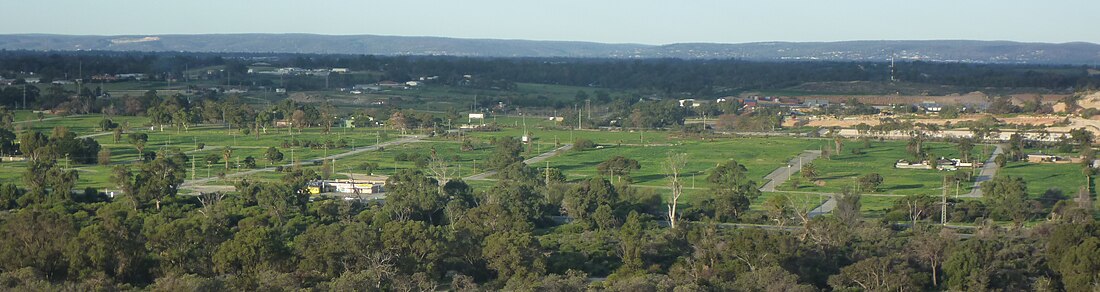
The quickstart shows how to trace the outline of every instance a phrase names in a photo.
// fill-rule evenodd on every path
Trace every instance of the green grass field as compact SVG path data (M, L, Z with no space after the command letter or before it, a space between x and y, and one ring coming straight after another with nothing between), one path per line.
M562 169L570 180L575 180L598 175L596 165L614 156L621 156L637 160L642 165L640 169L629 174L635 184L654 186L662 186L666 184L666 173L661 166L669 151L686 153L689 161L685 169L686 183L688 187L707 188L710 184L705 181L710 169L729 160L734 160L746 166L750 178L755 179L760 186L764 184L763 177L777 168L786 164L789 159L808 149L815 149L823 140L818 140L787 138L733 138L726 140L701 142L697 141L682 142L672 146L606 146L601 149L594 149L583 151L571 151L550 159L550 166Z
M278 164L290 163L292 159L304 161L344 152L397 138L396 132L388 132L385 138L380 137L378 128L363 128L351 129L335 128L329 133L322 133L320 127L288 132L285 128L269 128L266 134L257 135L245 135L237 130L231 130L220 125L204 125L192 127L188 130L178 130L173 127L165 127L162 132L159 127L148 128L148 118L138 117L116 116L111 119L134 132L147 133L149 138L145 148L147 152L169 149L179 150L189 155L195 162L194 178L216 176L222 172L229 174L247 169L237 169L237 161L249 156L256 158L258 167L268 166L268 162L263 157L267 147L275 147L284 153L284 160ZM99 131L99 122L105 117L101 115L75 115L40 121L35 118L18 126L43 132L48 134L55 127L64 127L79 136L97 134L94 138L102 147L111 151L111 165L92 165L70 164L63 159L59 162L63 166L77 170L80 177L76 187L81 188L91 187L99 189L114 187L109 182L112 166L135 163L139 158L136 148L128 142L126 133L117 143L111 133ZM9 162L0 164L0 181L20 182L26 166L25 162ZM342 139L347 143L347 147L330 149L298 147L283 148L283 140L290 141L296 139L302 141L324 142L330 140L335 142ZM231 147L233 151L230 160L230 168L226 170L224 161L208 166L204 158L212 153L220 156L224 147ZM29 111L19 111L21 117L32 117ZM198 143L206 144L203 150L195 150Z
M1079 188L1085 185L1086 179L1081 169L1082 167L1079 163L1057 164L1042 164L1023 162L1010 162L998 172L998 176L1004 176L1021 177L1026 183L1029 196L1033 198L1037 198L1041 196L1048 190L1059 190L1065 197L1073 197L1077 192Z
M819 158L813 162L817 168L822 185L818 186L804 180L796 189L790 182L783 184L779 189L815 192L826 192L837 193L847 187L855 185L858 177L872 173L877 173L884 177L884 181L875 193L881 193L905 195L914 194L939 194L944 175L951 174L944 171L917 169L898 169L893 166L898 159L907 159L906 141L898 141L872 142L872 148L863 150L864 154L853 154L847 150L853 147L863 147L862 143L851 141L845 143L845 153L828 158ZM958 157L958 152L954 144L942 143L926 143L933 157ZM979 157L981 151L975 149L971 157ZM961 191L969 192L970 185L966 184Z

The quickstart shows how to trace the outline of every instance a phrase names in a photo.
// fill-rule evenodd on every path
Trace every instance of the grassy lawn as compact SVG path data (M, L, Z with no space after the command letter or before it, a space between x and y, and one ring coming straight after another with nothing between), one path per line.
M267 147L275 147L284 153L284 160L278 164L290 163L292 159L304 161L353 150L357 147L363 147L398 138L396 132L388 132L383 139L379 134L380 129L364 128L347 129L335 128L329 133L323 133L321 128L307 128L300 132L277 128L269 128L266 134L254 135L245 135L236 129L230 130L219 125L192 126L188 131L170 127L149 129L147 117L114 116L110 119L130 129L127 133L135 132L146 133L149 138L144 151L150 152L166 149L174 149L184 152L194 160L195 178L216 176L222 172L229 174L247 169L237 169L237 161L250 156L256 159L258 168L270 165L263 157ZM114 186L110 183L111 169L116 165L132 164L139 159L137 149L128 142L126 133L117 143L111 134L93 137L102 147L111 151L111 165L91 165L69 164L63 159L58 162L62 165L78 171L80 178L76 185L77 189L89 187L100 189ZM101 115L80 115L40 121L36 119L17 125L26 128L48 133L55 127L64 127L79 136L106 133L100 131L98 124L105 117ZM22 162L0 163L0 182L20 182L27 165ZM348 146L328 149L300 147L282 147L283 142L296 140L303 141L322 142L344 140ZM208 166L204 158L211 153L221 156L223 147L231 147L233 151L226 171L224 160ZM32 117L29 112L19 111L21 117ZM204 149L196 150L196 144L205 144ZM187 163L186 168L191 172L191 164ZM187 179L191 178L193 174L187 173Z
M552 145L556 142L567 144L579 139L588 139L598 144L611 145L639 145L643 143L648 145L657 144L669 144L678 140L670 137L668 131L610 131L588 130L573 130L553 128L537 128L532 126L528 120L528 132L537 143ZM467 136L478 139L488 139L492 137L513 137L518 138L524 135L523 125L517 126L510 124L501 124L508 127L500 131L488 132L469 132Z
M1020 177L1027 183L1027 190L1030 197L1037 198L1043 195L1047 190L1054 189L1060 190L1063 195L1067 197L1072 197L1077 192L1079 188L1085 185L1086 179L1081 170L1081 165L1077 163L1057 164L1040 164L1024 162L1010 162L998 172L998 176L1005 176Z
M828 197L809 194L792 193L770 192L764 192L757 198L751 202L750 210L757 211L766 211L763 205L769 198L779 195L784 195L795 202L797 204L804 204L815 207L828 200Z
M707 188L710 184L705 180L709 170L719 164L730 160L734 160L746 166L749 176L761 185L763 177L778 167L785 165L789 159L808 149L816 149L822 140L786 138L736 138L724 140L701 142L696 141L684 142L674 146L607 146L601 149L594 149L583 151L571 151L550 159L550 166L562 169L570 181L598 175L596 165L616 155L638 160L642 168L629 174L636 184L651 186L662 186L667 183L662 164L670 150L688 154L688 161L685 171L686 187Z
M860 211L865 217L878 218L885 216L890 210L896 200L900 199L900 197L870 196L861 196L860 201L861 206Z
M879 174L885 179L875 193L883 193L903 195L918 194L939 195L943 176L951 173L942 171L919 169L898 169L893 167L897 160L909 158L906 149L906 141L873 142L871 149L864 149L862 154L853 154L847 150L856 147L863 147L862 143L851 141L845 143L845 153L828 158L823 157L813 161L819 173L820 186L803 181L797 188L789 182L782 185L779 189L816 192L839 192L846 187L855 185L858 177L873 173ZM925 143L933 157L958 157L959 154L954 144L944 143ZM963 184L961 192L969 192L970 184ZM978 158L981 151L974 149L972 157Z

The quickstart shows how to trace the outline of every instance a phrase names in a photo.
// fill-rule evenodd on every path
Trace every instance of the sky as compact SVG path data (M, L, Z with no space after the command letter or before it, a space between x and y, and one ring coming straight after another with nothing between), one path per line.
M10 0L2 6L7 12L0 20L0 34L40 33L82 35L143 35L233 33L309 33L335 35L359 34L472 38L579 41L613 43L665 44L690 42L729 43L776 41L914 40L968 39L1058 43L1079 41L1100 43L1100 31L1092 20L1100 5L1097 0L1053 0L1047 1L997 0L757 0L751 1L673 0L462 0L382 1L326 0L297 1L283 0Z

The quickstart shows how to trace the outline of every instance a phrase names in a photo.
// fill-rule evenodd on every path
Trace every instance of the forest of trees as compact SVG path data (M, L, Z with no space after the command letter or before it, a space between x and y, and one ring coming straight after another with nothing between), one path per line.
M439 181L427 171L403 170L388 179L385 203L309 198L305 183L321 176L309 168L289 168L278 182L239 181L233 194L180 195L178 189L187 174L187 155L165 149L133 164L115 166L111 180L122 193L111 198L92 190L72 192L79 173L57 165L58 149L68 135L60 128L49 136L27 131L19 136L30 143L19 146L32 155L20 184L0 183L0 284L3 289L38 290L251 290L274 291L422 290L653 291L922 291L926 290L1081 291L1099 285L1100 223L1095 222L1090 197L1063 198L1052 206L1026 200L1026 185L1017 178L999 178L986 183L987 198L950 204L952 221L975 223L974 228L943 228L939 223L936 197L912 196L900 199L884 218L862 218L859 193L845 191L832 215L810 218L808 211L817 205L793 196L770 196L763 205L764 212L747 217L750 202L762 195L742 164L730 160L709 171L710 196L701 202L685 203L671 225L665 204L654 189L632 187L622 176L642 167L662 167L671 172L673 165L642 165L630 158L612 157L598 167L608 174L572 182L522 164L522 148L516 139L496 139L488 168L501 170L498 182L486 188L474 188L460 180ZM732 222L772 222L776 228L745 228ZM1024 229L1020 223L1045 215L1046 219ZM690 161L691 157L670 152L669 161ZM984 218L1018 222L1012 226L996 225Z
M626 90L644 90L662 93L689 93L700 97L723 96L749 90L779 89L810 82L835 81L890 81L889 63L861 62L759 62L736 60L696 60L662 59L633 60L611 59L529 58L476 58L409 56L395 57L360 55L187 53L0 51L0 76L13 76L20 72L35 72L45 80L70 79L100 74L143 73L155 79L182 78L185 70L220 65L242 84L272 85L269 78L248 77L247 65L257 62L265 62L277 66L309 68L339 67L379 73L369 77L342 75L333 80L346 86L383 80L406 81L423 76L438 76L441 83L452 85L464 84L481 88L512 89L517 82L599 87ZM917 62L898 65L896 77L910 82L967 87L977 90L988 87L1064 89L1071 88L1094 88L1100 84L1100 76L1091 76L1084 66L1012 65ZM292 81L288 86L295 90L316 90L324 88L324 80ZM464 75L475 75L474 83L465 79Z

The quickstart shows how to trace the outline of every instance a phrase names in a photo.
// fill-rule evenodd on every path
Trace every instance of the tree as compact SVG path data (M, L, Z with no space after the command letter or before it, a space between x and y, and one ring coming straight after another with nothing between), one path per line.
M53 209L30 208L11 213L0 226L0 246L5 246L0 251L0 264L4 271L12 271L25 267L29 267L44 274L49 278L64 279L68 264L68 259L64 253L66 245L74 239L78 232L78 226L73 216L64 214Z
M957 142L957 148L961 156L962 161L970 161L970 155L974 147L973 139L968 138L960 138Z
M145 239L142 233L144 219L141 213L117 201L99 208L96 213L97 222L83 228L65 253L70 263L70 273L86 277L99 273L103 273L117 281L125 283L143 281L149 277L151 265L145 247Z
M221 155L214 153L209 153L209 154L205 156L204 160L207 164L207 168L211 165L217 164L219 163L221 159Z
M523 161L523 157L519 155L522 153L523 147L519 140L511 137L497 138L493 143L495 147L493 154L486 163L487 168L496 170L500 170L514 163Z
M99 122L99 126L101 131L108 131L118 127L118 124L113 122L111 119L105 119L107 118L103 119Z
M790 207L791 203L789 197L783 194L777 194L767 198L763 204L763 208L768 212L768 217L779 225L784 226L787 219L790 215L791 211Z
M778 266L774 266L750 271L749 273L739 274L736 279L734 285L749 291L778 291L801 292L807 292L818 291L814 286L799 283L799 277Z
M97 157L97 162L101 165L109 165L111 162L111 152L109 148L103 148L97 153L98 159Z
M388 179L386 184L388 193L393 195L388 197L387 202L383 207L383 211L389 214L395 220L422 220L430 222L441 222L440 217L446 204L446 197L440 190L438 182L434 179L427 176L422 172L414 170L401 170Z
M28 161L50 160L56 158L58 154L58 149L50 145L49 138L41 132L35 131L27 131L19 135L19 149L20 151Z
M837 290L857 288L866 291L918 291L917 287L924 286L912 275L916 273L902 257L890 256L892 257L875 257L862 260L843 268L839 274L830 277L828 281L830 286Z
M621 176L627 176L632 171L640 169L640 163L636 160L627 158L620 156L615 156L597 165L597 169L601 174L605 173L609 174L611 178L617 182L621 181Z
M990 180L982 183L980 187L983 191L983 198L987 205L989 205L993 216L1010 219L1015 222L1017 227L1022 225L1031 215L1031 204L1027 198L1026 185L1022 178L1007 176L998 176Z
M280 152L277 148L273 147L269 147L266 151L264 155L264 158L269 161L269 164L274 164L275 162L279 162L283 160L284 156L282 152Z
M408 119L406 118L405 114L400 111L395 111L390 117L388 121L389 126L396 130L400 130L404 135L409 127Z
M244 166L247 168L252 169L256 168L256 162L254 157L252 156L247 156L243 161Z
M1002 168L1007 165L1008 160L1007 156L1002 153L994 157L994 162L998 168Z
M118 175L116 178L126 192L134 201L137 207L146 205L152 200L157 210L160 210L162 200L168 197L172 197L177 194L179 185L183 183L186 174L184 169L187 156L181 153L162 151L154 160L139 165L138 173L129 180L130 175ZM116 173L129 172L123 165L116 169Z
M590 222L595 211L602 206L615 204L618 200L618 194L610 182L603 178L599 177L593 177L567 190L561 203L563 210L569 215L579 222Z
M641 217L636 211L631 211L619 231L620 252L619 254L623 265L618 269L626 274L643 269L644 267L643 255L646 242L645 226L642 221Z
M1093 134L1085 128L1080 128L1076 129L1071 129L1069 132L1071 140L1082 147L1087 147L1092 144L1095 138Z
M1100 276L1096 272L1100 267L1100 238L1094 237L1089 237L1084 239L1081 243L1069 248L1063 256L1059 267L1055 267L1058 271L1062 273L1062 280L1065 287L1066 291L1085 291L1095 289L1100 283Z
M507 279L510 283L514 281L527 282L545 273L545 263L536 240L530 233L514 231L505 231L490 235L485 238L482 255L487 262L488 267L496 272L499 279Z
M148 135L144 133L129 133L128 137L130 144L134 146L138 153L140 158L144 151L145 145L148 140Z
M222 157L224 161L225 166L225 170L229 170L229 163L233 150L230 146L225 146L222 151Z
M309 124L306 112L299 109L296 110L294 110L291 116L291 120L293 124L293 126L298 128L299 133L301 133L302 129L308 126Z
M805 163L800 170L800 173L802 177L812 181L820 175L816 167L813 163Z
M939 279L938 272L949 251L956 240L950 229L914 229L917 231L907 246L907 250L911 251L912 255L928 265L932 273L932 280L934 289L939 287Z
M906 150L911 156L915 161L920 161L924 159L926 155L926 150L924 147L924 138L923 134L912 135L908 141Z
M876 173L872 173L861 176L858 180L860 185L860 189L870 191L876 191L879 186L883 183L883 177Z
M664 168L668 174L667 177L669 181L668 183L672 193L671 195L671 199L668 203L668 212L669 224L671 228L676 228L679 218L677 211L678 200L683 193L683 186L680 175L687 162L687 155L683 153L675 153L669 152L664 163Z
M861 215L861 195L849 188L845 188L836 198L836 205L835 214L838 219L839 220L849 226L854 226L858 225Z
M278 231L272 228L261 226L256 226L237 231L232 238L220 245L212 257L215 271L221 273L238 273L253 274L276 267L288 254Z
M747 168L735 161L730 160L713 169L706 179L712 183L711 190L714 194L715 218L722 221L728 222L737 220L741 214L748 210L751 201L759 196L760 192L754 181L748 179Z

